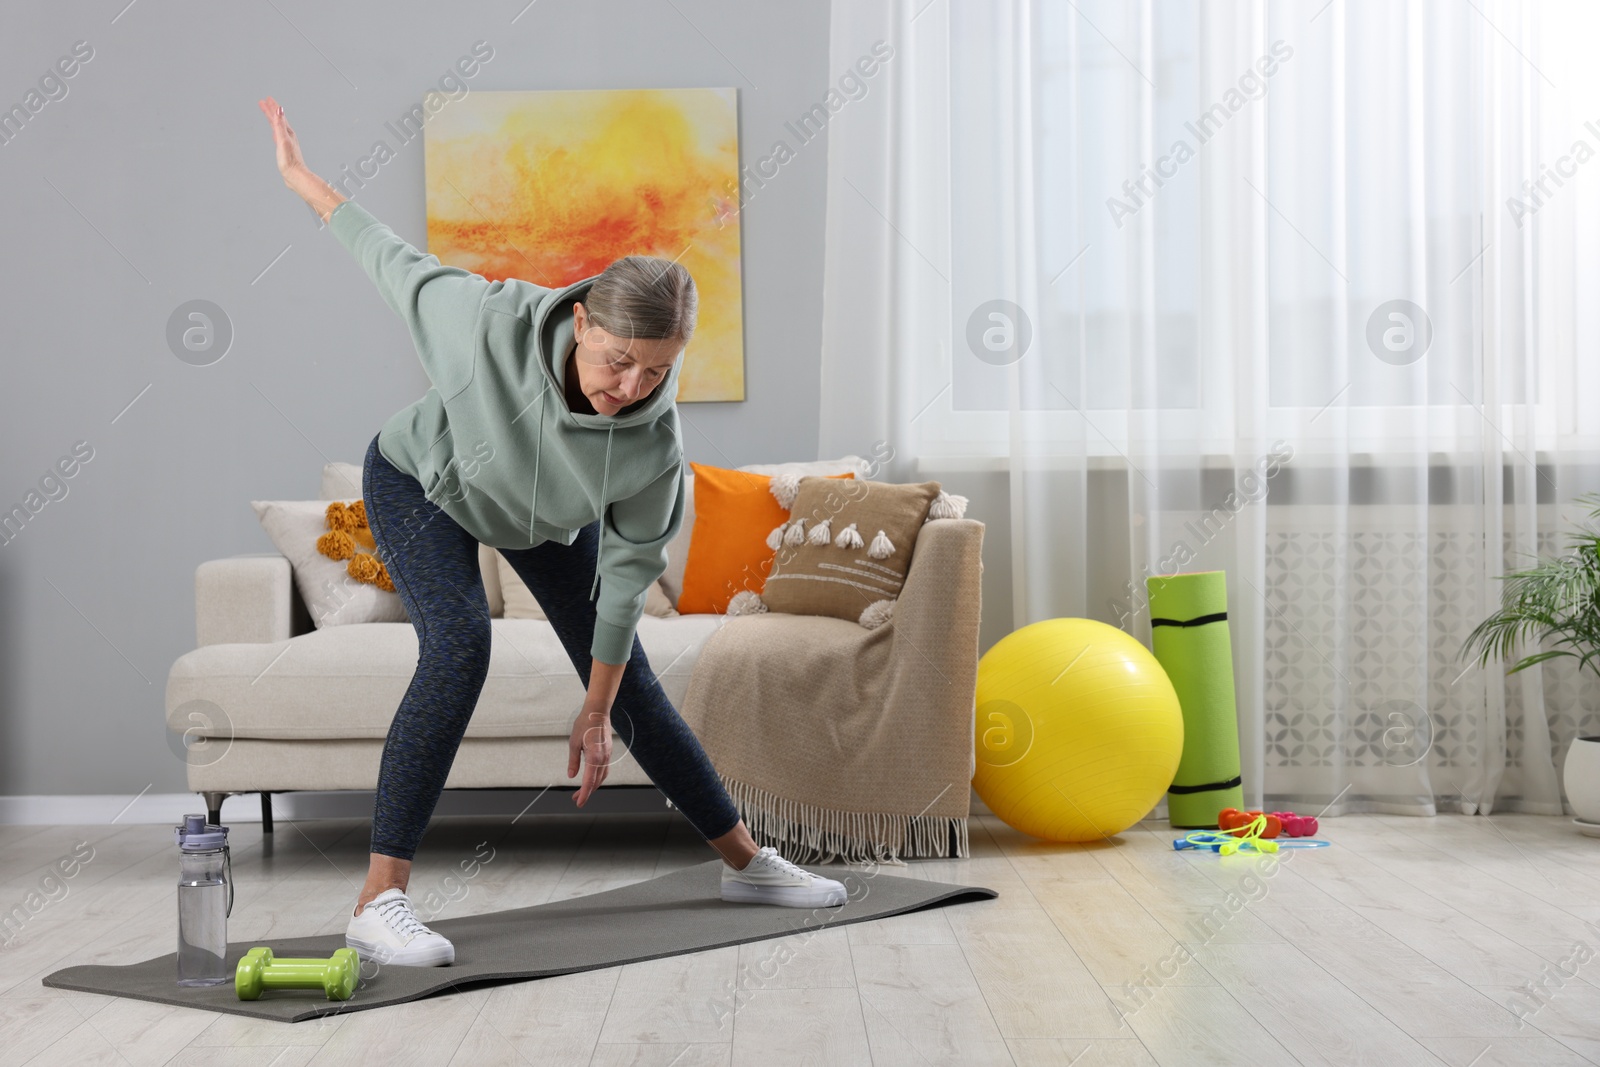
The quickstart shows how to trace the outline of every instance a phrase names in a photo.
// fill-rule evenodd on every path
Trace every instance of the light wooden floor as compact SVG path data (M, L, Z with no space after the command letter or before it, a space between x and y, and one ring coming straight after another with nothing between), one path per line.
M67 963L136 961L173 950L175 863L170 829L158 826L0 827L0 910L22 903L52 863L84 840L95 857L0 950L0 1064L291 1065L734 1064L1333 1064L1563 1065L1600 1062L1600 841L1578 836L1566 820L1533 816L1347 817L1325 822L1331 849L1298 852L1282 861L1173 852L1172 831L1152 822L1096 847L1044 845L987 816L973 820L971 860L921 861L890 873L992 886L1000 898L820 932L807 940L761 942L541 981L510 984L293 1026L45 988L39 977ZM528 816L513 826L488 820L436 819L410 885L420 910L455 895L436 918L516 907L601 891L711 858L711 852L676 814ZM238 892L229 936L237 941L341 931L365 866L366 822L281 822L269 846L250 823L233 830ZM466 882L447 881L485 840L495 857ZM742 968L749 993L726 1000Z

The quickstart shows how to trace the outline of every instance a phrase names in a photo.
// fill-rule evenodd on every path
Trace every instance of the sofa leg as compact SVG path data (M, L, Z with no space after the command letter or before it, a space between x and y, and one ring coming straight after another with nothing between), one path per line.
M272 795L269 791L260 793L262 821L262 834L273 834L273 827L271 799Z
M207 809L207 822L216 825L221 825L220 812L223 801L230 795L226 792L215 792L210 791L202 793Z

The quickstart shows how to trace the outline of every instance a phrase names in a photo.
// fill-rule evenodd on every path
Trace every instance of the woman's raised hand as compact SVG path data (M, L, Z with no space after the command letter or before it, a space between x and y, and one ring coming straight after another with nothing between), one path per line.
M269 97L257 102L271 124L275 142L277 167L287 183L292 176L307 169L295 132L288 123L281 105Z
M272 97L258 101L258 105L270 122L275 141L277 166L287 186L308 203L324 222L328 222L335 207L346 199L341 193L311 171L305 162L295 133L287 121L282 108Z

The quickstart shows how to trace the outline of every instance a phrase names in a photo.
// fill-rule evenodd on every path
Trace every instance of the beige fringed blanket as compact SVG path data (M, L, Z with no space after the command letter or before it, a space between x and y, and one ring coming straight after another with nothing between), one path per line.
M974 695L976 681L983 523L963 519L930 521L919 532L913 562L890 623L871 630L836 618L769 613L728 618L701 650L681 713L698 736L758 843L773 845L794 862L867 861L900 865L902 857L969 856L967 825L974 752Z

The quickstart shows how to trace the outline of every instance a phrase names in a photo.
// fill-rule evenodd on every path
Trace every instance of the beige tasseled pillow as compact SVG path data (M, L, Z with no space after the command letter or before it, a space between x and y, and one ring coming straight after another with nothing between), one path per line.
M534 596L502 554L495 550L494 555L497 566L504 606L503 617L542 620L547 618ZM645 613L659 618L679 615L657 581L652 583L647 593Z
M873 629L888 621L909 569L920 526L933 519L962 517L967 500L945 493L938 482L895 484L865 480L847 481L802 476L788 485L775 478L771 491L784 504L787 496L791 518L770 533L768 543L777 553L761 594L740 593L729 606L729 615L766 611L794 614L833 616Z

